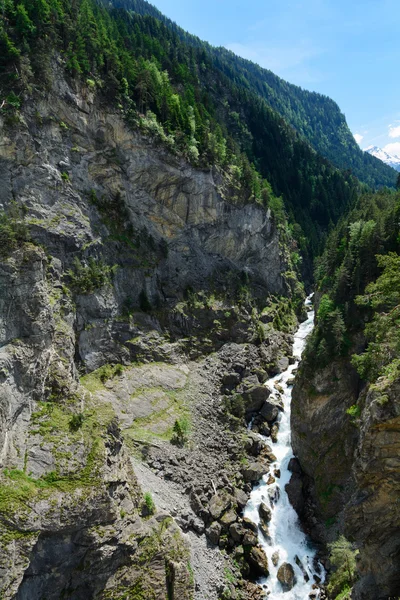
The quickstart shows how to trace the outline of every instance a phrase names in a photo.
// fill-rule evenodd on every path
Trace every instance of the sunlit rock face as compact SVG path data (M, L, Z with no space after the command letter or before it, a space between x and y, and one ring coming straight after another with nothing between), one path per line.
M268 293L289 294L284 275L288 266L271 213L236 196L236 192L217 170L199 170L131 129L123 121L117 110L111 110L85 88L71 88L54 62L52 88L24 100L19 124L4 128L0 149L0 203L3 210L20 209L29 233L26 242L0 259L0 410L1 476L0 595L7 599L72 598L111 597L121 589L145 598L192 598L194 582L188 564L188 547L175 523L164 514L143 515L143 491L136 480L121 429L130 414L111 395L80 382L80 376L102 367L138 360L176 361L188 348L194 357L228 341L246 342L254 338L252 315L244 311L242 319L218 305L203 310L193 319L175 308L187 293L252 285L253 295L265 298ZM82 278L72 291L71 273L76 273L76 259L98 266L106 284L91 288ZM213 327L217 334L203 346L190 338L196 326L208 336ZM170 401L174 389L166 382L163 398L155 395L152 402ZM229 327L221 332L214 322L225 317Z

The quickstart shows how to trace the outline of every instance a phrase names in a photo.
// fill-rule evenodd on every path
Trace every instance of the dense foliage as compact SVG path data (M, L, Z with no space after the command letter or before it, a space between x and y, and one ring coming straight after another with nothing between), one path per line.
M4 102L3 109L13 121L21 100L21 91L34 82L48 83L52 76L51 62L55 50L63 57L65 69L71 77L78 77L117 105L132 125L141 127L170 148L202 167L217 166L225 172L239 199L257 201L270 208L278 218L283 213L282 196L291 221L292 233L303 251L318 252L330 223L335 223L355 199L359 185L349 172L341 173L312 149L241 75L232 73L221 64L220 52L199 41L192 43L192 37L156 18L158 14L144 15L87 0L4 0L0 21L0 72Z
M241 58L225 48L215 48L183 30L144 0L114 0L112 5L134 11L141 15L150 15L160 20L176 33L186 44L206 50L214 71L224 75L232 82L260 96L309 142L318 152L342 170L350 169L358 179L372 187L385 186L394 187L396 180L396 172L379 160L360 149L347 125L345 117L335 102L327 96L308 91L287 82L265 69L250 61Z
M317 359L324 365L334 356L357 350L352 360L364 380L374 382L381 376L392 377L400 373L400 228L400 193L383 191L360 197L352 211L344 218L330 234L322 257L317 261L316 276L318 291L321 295L317 316L317 326L310 340L307 356L313 360ZM365 340L365 347L355 349L353 341L361 331Z
M353 550L352 546L348 540L341 535L338 540L328 545L330 552L330 560L334 570L330 577L329 583L327 586L327 590L331 598L335 598L335 600L350 600L352 587L355 581L356 575L356 558L359 551Z

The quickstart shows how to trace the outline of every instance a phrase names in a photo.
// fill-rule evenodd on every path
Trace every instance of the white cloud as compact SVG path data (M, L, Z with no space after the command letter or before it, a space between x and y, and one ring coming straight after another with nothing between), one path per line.
M353 134L356 141L359 144L359 146L364 138L364 136L358 133L354 133L356 134Z
M400 138L400 126L389 126L389 137L392 138Z
M384 146L383 149L384 151L393 156L393 155L396 156L400 157L400 142L393 142L395 143L390 143Z

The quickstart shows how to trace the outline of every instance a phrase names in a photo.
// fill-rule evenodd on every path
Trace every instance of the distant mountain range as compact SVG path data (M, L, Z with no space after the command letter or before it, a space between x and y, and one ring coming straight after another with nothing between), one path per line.
M396 155L391 155L382 149L376 146L370 146L364 150L371 155L379 159L386 164L390 166L396 170L400 172L400 158Z

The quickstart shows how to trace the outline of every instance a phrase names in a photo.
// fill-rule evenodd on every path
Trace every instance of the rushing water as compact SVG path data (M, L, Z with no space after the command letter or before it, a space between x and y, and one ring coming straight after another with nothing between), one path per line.
M245 515L258 525L260 521L258 509L262 501L271 508L272 517L268 527L270 535L269 543L259 531L259 541L268 558L270 574L268 578L260 581L266 591L266 597L270 600L307 600L312 589L312 585L315 583L314 574L323 580L324 574L322 567L316 563L315 557L316 553L307 537L302 531L297 514L290 503L284 486L289 482L291 475L288 466L290 459L294 456L291 445L290 420L291 387L286 384L293 376L293 372L298 366L305 343L307 337L313 329L314 313L312 309L311 300L307 298L306 305L308 318L300 326L295 336L293 353L297 361L284 372L270 379L266 384L272 391L271 397L277 396L276 384L283 389L282 397L284 405L284 411L280 415L278 441L271 444L272 450L278 460L270 466L272 476L277 468L281 474L274 483L267 484L269 474L265 475L257 487L253 489L250 499L245 510ZM280 565L285 562L290 563L295 571L296 583L292 590L284 592L280 583L277 578L277 573ZM278 564L274 566L272 557L277 551L279 555ZM308 577L308 582L299 566L300 562Z

